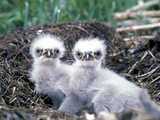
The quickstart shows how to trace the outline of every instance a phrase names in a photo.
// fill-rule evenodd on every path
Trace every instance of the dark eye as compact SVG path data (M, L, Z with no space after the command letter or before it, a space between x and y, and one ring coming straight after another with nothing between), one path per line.
M76 53L77 58L81 59L83 55L83 53L78 51Z
M35 52L37 56L41 56L43 51L42 49L38 48L37 48Z
M102 54L101 51L96 51L95 53L94 51L94 56L97 58L101 57Z
M39 54L42 52L42 49L38 49L40 48L36 49L36 53Z
M54 53L59 54L60 52L60 50L56 48L55 50L54 48Z

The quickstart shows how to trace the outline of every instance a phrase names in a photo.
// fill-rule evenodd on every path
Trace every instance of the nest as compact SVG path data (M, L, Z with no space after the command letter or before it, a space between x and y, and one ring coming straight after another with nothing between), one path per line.
M42 33L48 33L56 35L62 38L62 39L65 43L65 46L67 49L66 57L64 57L64 61L66 61L72 63L73 59L71 55L70 56L70 52L74 44L78 39L91 36L94 37L98 37L105 40L107 45L110 49L107 51L108 53L107 61L110 62L111 61L110 56L117 51L122 51L124 46L124 42L120 42L122 47L115 47L113 46L117 46L118 42L115 38L119 39L118 38L113 29L107 25L100 23L65 23L67 24L53 25L39 26L35 26L25 29L18 29L12 33L8 33L10 34L4 36L0 38L1 43L0 50L0 80L1 78L0 84L0 88L1 100L4 104L13 106L18 107L32 108L35 106L45 106L50 107L51 103L47 96L43 96L35 94L34 89L34 85L29 81L29 77L28 72L30 68L32 63L32 59L30 55L29 54L29 47L32 40L38 35Z
M145 49L139 51L135 53L128 52L130 49L126 44L121 38L121 36L117 33L108 25L101 23L94 22L92 23L84 22L86 23L68 23L56 25L34 26L24 29L18 29L13 32L1 37L0 38L0 91L1 96L0 97L1 104L8 106L12 106L18 108L22 108L36 109L40 107L48 109L48 108L52 107L54 103L51 103L49 97L36 94L34 91L34 85L29 81L29 77L28 72L30 68L32 63L32 59L29 53L29 48L30 44L34 38L38 35L42 33L48 33L59 36L64 42L67 50L66 54L64 58L64 62L71 63L75 60L70 53L76 41L81 38L88 37L98 37L105 40L105 44L107 45L107 51L106 60L104 65L128 78L131 81L142 87L148 88L152 96L152 98L158 102L160 101L160 78L159 76L160 72L160 68L159 61L160 55L158 45L159 47L159 33L154 40L151 40L144 45L142 45Z

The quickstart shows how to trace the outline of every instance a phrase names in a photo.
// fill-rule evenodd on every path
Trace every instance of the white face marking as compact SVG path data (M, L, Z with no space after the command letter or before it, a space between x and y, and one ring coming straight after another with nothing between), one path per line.
M73 51L74 58L77 60L75 61L81 63L79 64L88 65L96 65L100 63L101 63L101 62L105 55L105 47L106 49L104 42L105 41L103 41L98 38L88 38L84 39L81 39L76 43L74 48Z
M42 60L46 59L50 60L48 59L57 59L63 56L65 49L63 44L64 43L59 40L61 39L52 35L47 34L43 34L39 36L32 42L30 51L33 58L36 59Z

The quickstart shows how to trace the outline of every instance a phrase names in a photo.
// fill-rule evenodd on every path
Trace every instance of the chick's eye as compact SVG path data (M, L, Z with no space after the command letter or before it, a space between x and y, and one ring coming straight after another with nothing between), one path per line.
M97 51L95 52L94 53L95 58L96 57L100 57L102 55L101 51Z
M80 57L81 55L82 57L82 53L78 51L77 50L76 55Z
M36 53L39 54L42 52L42 49L36 49Z
M78 51L74 54L76 55L78 59L81 59L83 55L83 53Z
M54 53L58 54L59 52L60 54L60 50L58 49L54 49Z

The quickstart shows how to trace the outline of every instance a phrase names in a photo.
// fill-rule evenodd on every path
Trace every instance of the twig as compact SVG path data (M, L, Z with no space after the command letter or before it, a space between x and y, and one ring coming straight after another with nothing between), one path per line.
M152 75L159 67L160 69L160 66L157 66L157 67L146 73L141 75L137 75L136 78L139 78L147 76L148 78L148 75Z
M116 21L118 22L117 25L121 27L123 27L124 25L124 27L136 25L141 25L145 23L143 22L147 22L151 24L158 23L160 23L160 17L158 18L146 18L139 20L135 19L131 19L122 21Z
M145 40L143 39L148 40L156 38L154 37L156 36L149 35L146 35L142 36L134 36L127 38L122 39L127 42L129 41L138 40L143 40L141 39Z
M145 30L156 28L159 28L160 27L160 23L154 23L154 24L140 25L136 26L126 27L117 28L116 31L119 32L128 32L132 31Z
M148 52L145 52L144 54L139 61L138 61L134 64L132 66L128 73L130 74L136 67L139 63L143 61L148 54Z
M141 10L143 10L157 4L159 4L160 0L151 0L147 2L146 2L143 4L139 4L127 10L126 12L136 11Z
M140 51L143 50L141 51L145 50L145 45L148 44L149 40L152 40L156 37L152 35L145 35L143 36L134 36L122 39L125 41L125 42L128 48L130 48L129 52L130 50L130 53L134 53L139 51L140 49Z
M114 14L114 19L119 20L123 20L131 18L136 18L138 16L151 17L160 17L160 11L142 11L138 12L119 12Z
M155 82L160 79L160 76L157 77L150 82L149 84L151 84Z
M157 60L157 59L149 49L148 52L155 61Z
M149 21L151 23L160 23L160 18L148 18L147 21Z

